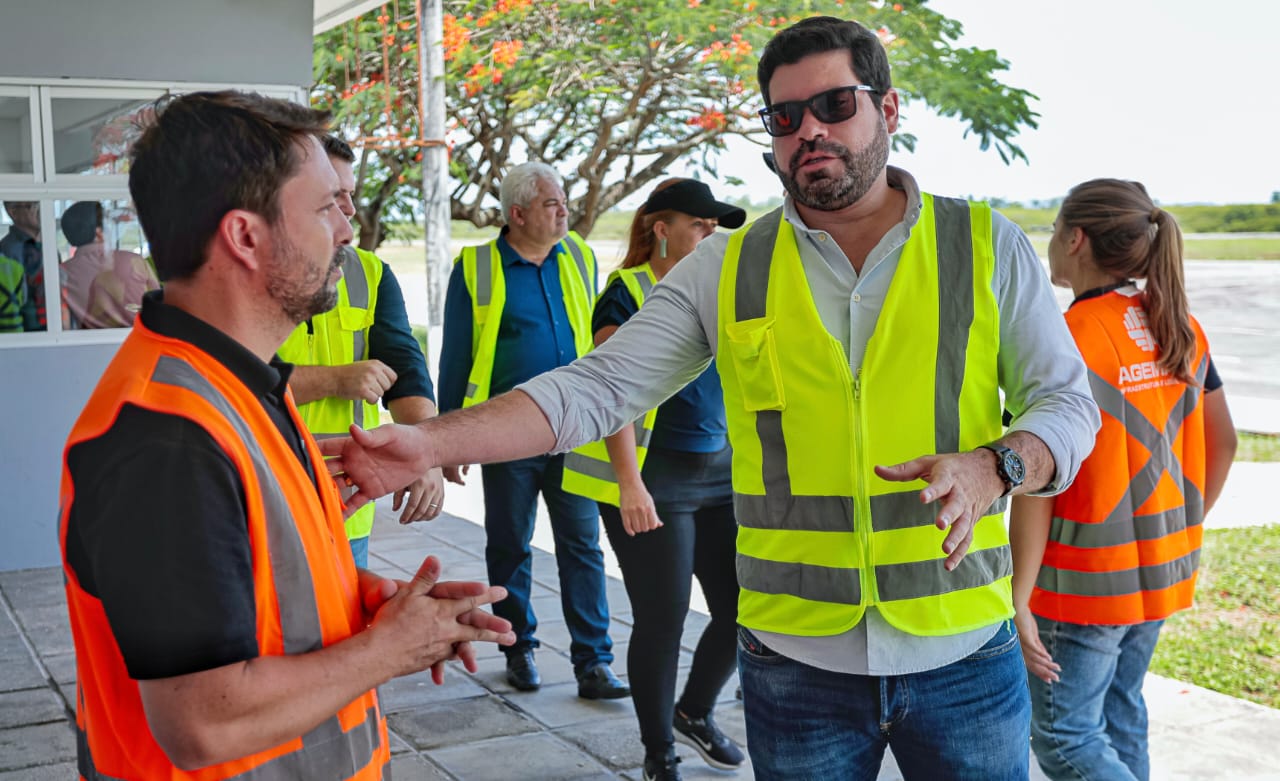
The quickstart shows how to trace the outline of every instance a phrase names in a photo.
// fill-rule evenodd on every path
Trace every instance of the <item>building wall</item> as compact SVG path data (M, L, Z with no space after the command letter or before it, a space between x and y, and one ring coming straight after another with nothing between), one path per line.
M198 2L176 2L172 0L42 0L35 2L0 0L0 77L52 77L259 84L283 84L306 87L311 85L313 0L202 0Z
M3 539L0 543L0 571L53 565L59 563L57 512L62 451L67 435L118 344L7 348L0 350L0 407L3 417L0 440L7 491L0 517Z
M79 79L144 81L180 85L184 82L305 87L311 84L313 0L204 0L195 3L170 0L41 0L37 2L0 1L0 77L17 79L65 77ZM59 564L57 521L61 452L68 432L124 334L103 343L52 343L51 338L33 335L30 347L10 341L0 345L0 463L8 490L0 510L0 571Z

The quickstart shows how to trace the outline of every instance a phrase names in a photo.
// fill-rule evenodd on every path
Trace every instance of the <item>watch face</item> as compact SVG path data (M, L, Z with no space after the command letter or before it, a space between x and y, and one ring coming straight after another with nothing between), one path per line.
M1021 484L1025 476L1025 466L1021 458L1017 454L1012 451L1007 451L1004 455L1003 462L1004 470L1010 481L1015 485Z

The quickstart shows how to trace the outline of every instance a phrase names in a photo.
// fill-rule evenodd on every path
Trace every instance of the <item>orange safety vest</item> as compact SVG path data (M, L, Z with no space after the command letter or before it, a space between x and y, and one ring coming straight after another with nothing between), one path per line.
M1092 394L1103 416L1094 449L1084 462L1073 484L1055 499L1049 541L1029 606L1037 616L1077 624L1127 625L1162 619L1191 605L1198 569L1204 512L1205 463L1203 385L1208 366L1207 343L1198 322L1191 320L1197 343L1193 363L1195 383L1189 385L1169 375L1156 364L1156 346L1147 325L1140 292L1130 286L1074 304L1064 315L1088 367Z
M105 373L72 430L65 449L61 486L60 537L70 621L76 649L79 775L84 779L175 779L269 781L280 779L381 779L390 757L386 729L375 691L370 690L307 733L275 747L244 757L188 772L176 767L155 740L141 702L138 683L130 678L101 602L84 590L66 558L67 525L76 491L66 466L66 453L75 445L107 432L125 403L161 413L182 416L201 426L223 449L240 474L252 554L258 645L261 656L307 653L351 637L364 627L355 567L347 546L336 488L322 473L318 489L255 395L223 364L189 343L155 334L138 319ZM287 405L314 465L323 461L314 440L305 430L289 393Z

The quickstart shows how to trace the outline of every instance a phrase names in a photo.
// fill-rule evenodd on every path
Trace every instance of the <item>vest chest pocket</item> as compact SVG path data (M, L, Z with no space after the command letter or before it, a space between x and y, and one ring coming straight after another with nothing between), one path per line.
M340 307L338 309L339 320L344 331L363 331L372 324L373 312L368 308Z
M745 408L749 411L781 410L787 407L774 334L775 317L766 317L728 323L725 331L742 395Z

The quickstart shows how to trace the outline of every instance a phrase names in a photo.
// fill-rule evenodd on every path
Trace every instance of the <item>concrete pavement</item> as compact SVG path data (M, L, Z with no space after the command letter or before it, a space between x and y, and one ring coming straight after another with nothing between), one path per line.
M539 693L516 693L505 682L503 657L495 647L482 648L479 673L471 675L452 662L444 686L434 686L425 674L399 679L382 688L392 736L394 778L404 781L504 781L508 779L639 779L643 755L630 701L594 702L577 699L568 652L569 639L560 608L555 556L541 548L535 551L534 598L544 645L537 658L546 684ZM76 669L58 568L0 572L0 781L75 778L75 742L70 720ZM1280 772L1269 756L1280 740L1280 712L1158 676L1148 676L1146 694L1151 713L1153 779L1279 779ZM381 504L372 544L372 567L389 575L408 577L428 553L442 557L448 579L484 579L483 529L455 513L479 518L471 496L478 493L478 474L467 488L449 493L449 514L430 524L399 526L385 503ZM608 583L617 673L624 675L631 616L624 588L615 576ZM746 741L741 704L732 699L736 681L729 681L717 710L718 721L735 740ZM733 774L710 770L689 750L679 745L685 779L752 778L749 765ZM688 616L681 663L681 686L706 614L695 610ZM891 757L887 757L879 781L901 779ZM1271 465L1270 481L1280 480L1280 465ZM1044 779L1032 762L1032 779Z

